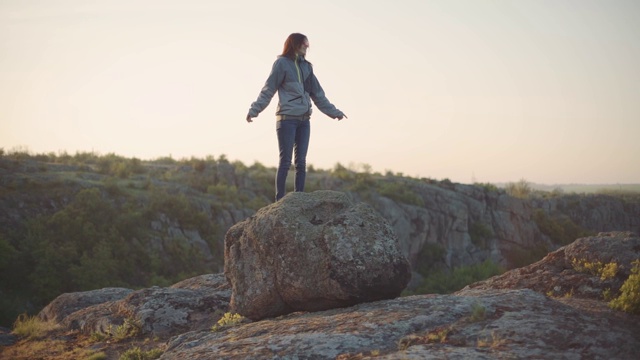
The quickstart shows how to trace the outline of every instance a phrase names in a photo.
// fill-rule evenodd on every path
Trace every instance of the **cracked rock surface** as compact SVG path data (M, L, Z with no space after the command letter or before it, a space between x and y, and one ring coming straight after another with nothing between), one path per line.
M220 332L191 332L173 338L161 359L209 359L213 356L222 359L419 359L517 358L572 359L596 358L619 359L633 358L640 344L638 323L583 312L571 306L528 289L514 290L470 290L454 295L430 295L414 296L362 304L349 308L310 313L299 313L232 327Z

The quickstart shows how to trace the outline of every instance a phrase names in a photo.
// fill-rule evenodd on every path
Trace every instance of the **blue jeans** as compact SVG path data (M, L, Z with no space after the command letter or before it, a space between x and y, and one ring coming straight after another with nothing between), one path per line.
M279 148L279 164L275 180L276 190L276 195L275 200L277 201L285 196L285 187L287 175L292 161L292 157L295 153L295 170L296 168L294 191L299 192L304 191L304 187L306 175L306 158L310 136L310 120L279 120L276 126Z

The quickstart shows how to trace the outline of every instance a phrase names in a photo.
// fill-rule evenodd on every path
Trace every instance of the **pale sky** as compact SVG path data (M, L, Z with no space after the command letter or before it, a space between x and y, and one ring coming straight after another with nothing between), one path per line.
M466 183L528 180L537 183L640 183L640 1L634 0L431 0L216 1L212 0L0 0L0 147L7 151L25 147L34 153L91 151L144 159L198 157L226 155L228 159L276 167L278 158L275 122L276 95L269 106L251 125L244 121L250 104L256 99L287 36L294 31L306 34L311 44L307 56L330 101L350 117L341 121L330 119L314 107L308 163L325 170L337 164L367 164L378 172L395 171L411 176Z

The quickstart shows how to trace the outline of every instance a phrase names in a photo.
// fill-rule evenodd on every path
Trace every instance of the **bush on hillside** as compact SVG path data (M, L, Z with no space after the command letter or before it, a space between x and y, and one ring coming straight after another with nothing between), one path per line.
M504 273L505 269L490 260L487 260L482 263L473 265L454 268L452 272L442 270L426 275L422 282L412 294L448 294L460 290L470 284Z
M211 271L210 264L204 260L200 251L189 244L184 238L164 239L162 249L152 246L152 234L149 225L151 220L159 218L162 213L186 228L197 229L205 240L213 242L219 235L203 213L199 211L184 198L156 190L148 206L140 203L134 198L123 197L117 202L107 196L98 188L89 188L81 191L62 209L49 216L43 216L29 221L25 226L25 237L19 242L0 241L0 246L5 248L0 259L0 267L16 276L6 278L12 284L5 284L4 276L1 284L3 288L9 287L13 289L13 294L28 294L33 306L43 306L61 293L90 290L98 288L118 286L133 288L153 286L153 281L173 282ZM4 303L11 299L3 296ZM217 247L209 245L214 252Z
M538 261L545 257L549 253L549 249L543 244L538 244L537 246L531 249L520 249L514 248L504 254L508 264L508 268L520 268L529 265Z
M516 183L508 183L505 188L506 192L511 196L518 198L525 199L529 198L533 190L529 182L524 179L522 179Z
M633 314L640 315L640 259L633 261L632 266L631 273L627 280L625 281L620 290L621 294L609 303L610 307L614 309L619 310Z
M582 228L576 224L566 215L558 215L554 217L549 216L543 209L537 209L534 213L533 219L541 232L549 237L553 243L561 245L567 245L579 238L591 235L591 232Z
M388 197L394 201L417 206L424 207L424 200L406 184L404 182L390 181L380 181L376 183L376 189L378 193L382 196Z
M473 223L469 228L469 233L472 243L477 247L486 251L489 247L489 241L493 236L493 232L489 226L479 221Z
M442 245L434 243L425 243L422 248L415 262L417 264L414 270L424 276L428 276L438 269L440 269L445 265L444 258L446 253L446 249Z

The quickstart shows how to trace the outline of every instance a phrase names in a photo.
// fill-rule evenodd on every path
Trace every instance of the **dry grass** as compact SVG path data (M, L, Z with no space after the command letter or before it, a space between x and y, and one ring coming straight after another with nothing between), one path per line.
M73 331L66 331L58 329L49 333L46 337L37 339L25 337L13 345L4 347L0 355L0 359L25 360L41 359L52 360L67 360L71 359L90 360L120 359L128 350L131 355L131 349L138 348L142 350L147 358L155 358L162 351L165 344L159 339L128 339L116 342L112 340L101 342L96 342L88 335Z
M85 359L95 353L95 351L77 347L70 348L66 342L61 340L51 340L47 339L41 340L27 340L25 339L14 345L5 349L2 353L3 358L19 360L44 359L58 360L67 359Z
M34 339L38 339L43 337L47 335L51 332L59 328L59 326L52 322L46 322L41 320L35 316L29 316L25 314L21 314L17 319L14 324L13 330L13 334L22 338Z
M494 331L492 331L489 335L485 335L478 337L477 343L477 347L481 348L500 349L506 345L507 341Z

